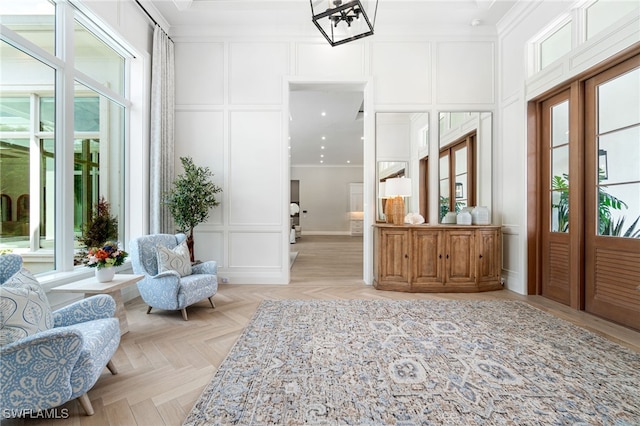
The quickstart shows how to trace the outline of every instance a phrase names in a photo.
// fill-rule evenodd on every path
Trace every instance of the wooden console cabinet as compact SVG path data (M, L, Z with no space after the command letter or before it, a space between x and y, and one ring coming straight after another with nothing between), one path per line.
M375 224L374 229L374 288L381 290L416 292L477 292L502 289L501 274L502 235L500 226L434 225L405 225Z

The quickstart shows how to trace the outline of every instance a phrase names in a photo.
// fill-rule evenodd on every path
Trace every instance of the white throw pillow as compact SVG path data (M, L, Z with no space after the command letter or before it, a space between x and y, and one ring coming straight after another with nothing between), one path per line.
M51 309L44 291L35 277L27 269L23 268L5 282L0 288L0 345L5 345L20 339L52 328L53 322Z
M191 275L192 271L189 249L185 241L173 249L162 246L157 246L158 272L160 273L171 270L173 270L179 273L181 277Z

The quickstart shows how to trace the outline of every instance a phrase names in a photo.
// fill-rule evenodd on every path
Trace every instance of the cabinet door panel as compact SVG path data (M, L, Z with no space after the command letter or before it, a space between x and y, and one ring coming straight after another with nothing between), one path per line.
M448 232L447 241L447 252L446 256L447 272L446 282L463 282L468 283L475 279L475 269L474 254L475 250L474 241L474 232L463 230L453 230Z
M405 230L382 229L380 237L380 245L385 248L380 251L379 265L380 271L380 281L409 283L409 232Z
M500 276L501 268L500 249L499 251L500 243L498 233L496 230L479 230L477 236L477 243L478 251L476 255L477 269L477 275L480 280L494 280Z
M443 257L444 245L442 241L442 231L426 231L420 230L413 233L413 250L412 261L413 267L412 284L420 286L442 286L444 279L443 268Z

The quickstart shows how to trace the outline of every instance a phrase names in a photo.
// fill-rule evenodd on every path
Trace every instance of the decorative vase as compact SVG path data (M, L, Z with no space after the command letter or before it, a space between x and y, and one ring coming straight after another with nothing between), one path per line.
M472 223L475 225L489 225L491 221L490 218L489 209L485 206L476 206L472 211Z
M107 267L105 268L96 268L95 271L95 275L98 281L99 282L103 283L105 282L109 282L113 280L115 273L115 268L111 267Z
M449 212L443 217L442 222L444 224L455 224L456 222L456 218L457 216L455 212Z
M469 211L465 211L463 210L457 215L456 222L459 225L471 225L472 223L472 219L471 215Z

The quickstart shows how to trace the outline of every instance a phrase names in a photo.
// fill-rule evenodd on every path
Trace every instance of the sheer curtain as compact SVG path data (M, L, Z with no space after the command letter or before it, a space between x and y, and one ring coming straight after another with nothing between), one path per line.
M160 26L156 25L154 30L151 78L150 162L150 233L174 233L173 221L167 207L162 204L163 195L170 189L174 178L174 44Z

